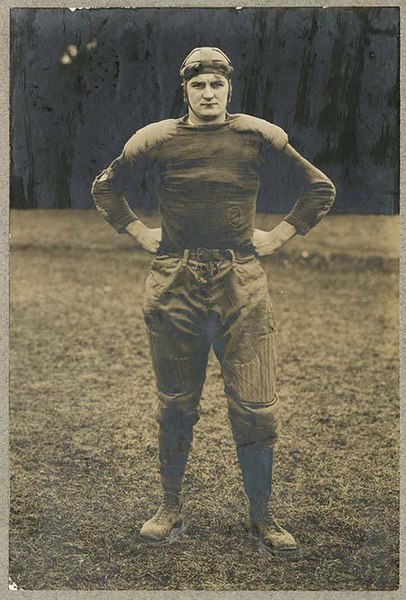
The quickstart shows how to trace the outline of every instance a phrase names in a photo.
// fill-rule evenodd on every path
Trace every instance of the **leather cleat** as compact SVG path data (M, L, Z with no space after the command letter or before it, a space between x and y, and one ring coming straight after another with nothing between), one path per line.
M143 525L140 531L139 535L142 540L149 544L170 544L176 541L186 529L181 512L181 506L168 505L163 502L154 516Z
M265 551L275 556L290 558L297 557L302 554L302 550L291 533L290 533L281 526L274 517L269 517L266 521L255 523L251 521L250 528L250 536L258 540L261 551Z

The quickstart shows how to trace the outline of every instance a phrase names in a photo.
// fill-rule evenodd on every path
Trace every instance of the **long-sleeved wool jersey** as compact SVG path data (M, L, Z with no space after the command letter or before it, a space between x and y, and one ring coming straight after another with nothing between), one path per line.
M136 132L125 145L122 154L95 178L92 188L92 194L98 210L119 233L124 232L126 226L137 218L125 199L132 170L139 168L140 162L146 159L153 162L157 169L158 180L157 191L162 223L161 251L178 251L188 248L243 248L251 245L256 204L260 183L260 170L264 160L264 149L267 145L271 152L282 153L302 178L305 188L284 220L292 224L300 234L305 235L330 209L335 197L335 187L328 178L290 146L287 134L280 128L262 119L243 114L228 114L226 120L219 124L196 126L189 123L186 117L165 120L150 124Z

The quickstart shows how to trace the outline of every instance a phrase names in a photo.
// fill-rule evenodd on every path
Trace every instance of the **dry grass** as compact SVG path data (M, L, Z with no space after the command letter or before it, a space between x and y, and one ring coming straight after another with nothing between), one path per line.
M264 260L279 325L279 387L283 407L283 432L276 455L274 507L278 518L299 537L306 550L302 559L291 563L261 554L247 536L245 500L228 425L219 369L212 358L186 481L188 533L180 543L161 548L144 546L135 535L140 526L153 512L159 500L155 425L152 414L154 387L141 312L143 285L150 257L132 250L128 240L115 236L94 213L43 211L12 215L10 444L11 478L10 577L25 589L365 590L397 589L398 581L398 344L396 244L392 242L398 219L386 217L339 217L328 219L306 240L297 240L282 258ZM378 231L386 232L386 239L371 243ZM308 248L309 256L301 259L302 248Z

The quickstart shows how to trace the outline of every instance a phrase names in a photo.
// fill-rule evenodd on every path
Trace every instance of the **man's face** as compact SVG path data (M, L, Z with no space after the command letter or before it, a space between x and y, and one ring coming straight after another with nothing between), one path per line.
M198 75L187 82L187 93L189 105L189 116L194 123L199 124L218 122L224 121L226 112L229 88L229 81L222 74L208 73Z

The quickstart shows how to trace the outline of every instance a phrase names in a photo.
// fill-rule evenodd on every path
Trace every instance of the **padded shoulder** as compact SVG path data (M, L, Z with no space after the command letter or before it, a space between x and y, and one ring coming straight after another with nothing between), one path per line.
M176 134L176 126L178 121L175 119L167 119L158 122L152 123L138 130L126 143L123 150L123 154L126 159L130 161L134 159L141 154L166 141Z
M235 117L230 124L230 128L242 132L247 131L257 133L275 149L280 150L284 148L288 142L288 135L283 129L265 120L249 115L241 113L232 115L230 116Z

